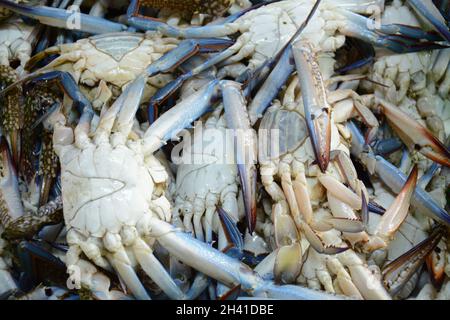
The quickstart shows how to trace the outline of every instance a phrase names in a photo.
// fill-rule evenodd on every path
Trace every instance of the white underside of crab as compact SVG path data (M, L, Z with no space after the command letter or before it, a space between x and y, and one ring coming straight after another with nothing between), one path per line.
M177 46L179 40L172 38L163 38L159 34L150 32L145 34L137 33L121 32L95 36L83 39L71 44L60 45L58 51L60 56L41 70L57 70L69 72L74 78L76 82L84 86L80 87L92 101L101 94L98 87L108 85L112 93L106 92L108 88L103 88L103 95L116 97L120 94L122 89L139 75L143 73L146 67ZM149 85L146 89L143 101L147 100L159 89L173 79L170 75L158 75L148 80ZM104 103L106 99L100 99L99 104ZM47 50L55 50L51 48Z
M224 118L217 119L212 115L205 123L196 125L191 141L183 145L183 151L177 171L174 221L180 212L183 217L183 223L186 231L194 232L197 238L211 242L211 231L218 232L216 206L221 206L237 223L243 216L242 207L238 205L238 172L232 152L227 152L227 147L229 151L233 151L233 137L225 128Z
M165 168L153 154L144 154L142 137L133 128L133 121L145 84L145 77L140 77L130 90L101 116L98 126L93 130L90 125L90 121L83 116L75 130L65 126L65 120L63 116L54 115L54 147L60 159L65 222L69 247L66 259L69 274L76 279L85 268L83 264L82 253L98 266L109 270L114 269L136 297L148 299L148 295L136 275L134 267L138 265L163 289L170 288L168 294L174 298L182 298L183 294L174 283L161 264L152 254L153 238L149 237L151 230L148 222L154 218L165 221L171 221L171 205L165 196L163 187L167 182L168 176ZM87 274L80 279L90 279Z

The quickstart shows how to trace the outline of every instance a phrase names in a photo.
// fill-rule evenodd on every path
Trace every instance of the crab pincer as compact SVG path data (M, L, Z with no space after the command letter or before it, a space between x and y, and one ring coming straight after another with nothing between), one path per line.
M237 162L243 192L247 224L250 234L254 231L256 223L256 185L257 171L255 166L257 154L256 148L257 146L257 140L255 131L251 127L247 111L245 99L241 90L240 84L232 81L222 81L221 84L224 106L228 127L234 130L234 136L236 148L235 158Z
M376 173L383 183L387 185L394 192L399 193L407 181L407 178L402 171L379 155L375 155L370 149L368 150L363 136L353 121L348 121L347 128L352 132L352 142L351 153L361 161L367 168L371 174ZM450 225L450 216L447 211L443 208L419 185L415 189L415 191L412 196L411 203L415 208L424 214L446 225Z
M305 118L309 134L317 162L322 172L326 172L330 158L331 128L331 108L327 101L325 88L318 63L315 61L313 48L308 43L299 41L293 44L293 53L302 90L302 94L304 106Z
M386 265L382 270L382 276L384 285L391 295L395 296L403 287L408 281L419 269L424 263L427 258L434 249L439 243L444 233L443 227L437 227L432 232L430 236L397 258Z
M449 167L450 165L450 150L426 128L413 119L411 117L389 102L381 98L377 98L383 112L392 127L409 149L416 148L425 156L442 165Z
M219 24L212 24L207 26L182 28L174 27L158 19L138 14L141 6L155 7L154 1L144 1L132 0L127 10L128 24L140 30L153 30L158 31L168 36L191 38L203 38L213 36L226 36L238 31L238 26L232 23L246 13L250 11L271 3L280 1L281 0L270 1L260 4L255 5L247 9L242 10L226 18ZM230 5L231 1L216 0L211 1L196 1L190 5L188 10L183 9L184 13L193 9L199 12L213 13L215 15L222 13L226 7ZM181 3L168 4L174 9L181 9L186 3ZM222 8L222 10L217 11L217 8Z
M408 215L411 198L414 192L416 186L418 174L418 169L416 165L412 170L404 186L392 204L383 215L374 232L374 236L367 245L372 250L385 247L387 246L390 240Z
M407 3L415 10L418 15L422 17L431 24L431 25L446 41L450 42L450 31L447 25L447 22L433 2L432 0L408 0Z

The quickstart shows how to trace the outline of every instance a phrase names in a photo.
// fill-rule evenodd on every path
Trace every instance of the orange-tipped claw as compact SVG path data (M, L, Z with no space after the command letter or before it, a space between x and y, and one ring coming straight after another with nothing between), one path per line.
M426 128L420 124L415 120L395 106L388 102L378 97L377 100L380 104L383 112L387 118L390 124L395 131L406 145L409 149L417 148L423 155L440 164L445 166L450 167L450 152L448 148Z
M389 240L398 229L408 215L411 197L415 189L417 181L418 173L418 169L416 165L412 170L405 184L400 192L394 201L391 205L387 210L381 219L375 231L375 235L378 236L386 242Z
M422 265L425 259L438 244L443 234L443 228L436 228L429 237L384 267L382 271L383 283L387 290L393 295L397 294L414 274Z

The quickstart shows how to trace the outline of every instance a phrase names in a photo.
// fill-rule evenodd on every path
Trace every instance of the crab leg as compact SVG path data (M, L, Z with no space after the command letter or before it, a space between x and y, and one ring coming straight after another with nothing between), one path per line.
M244 198L245 209L247 220L247 226L251 235L254 231L256 223L256 184L257 174L255 165L257 154L256 148L257 144L256 139L256 134L250 124L247 111L245 99L241 90L240 84L232 81L222 81L221 86L223 98L223 102L228 126L235 131L236 155L236 160L238 167Z
M445 39L450 42L450 31L445 20L445 19L436 7L432 0L409 0L405 1L416 11L416 13L420 16L426 21L428 21L435 30Z
M302 90L302 94L304 105L305 119L316 159L322 172L326 172L330 158L331 126L331 108L327 101L325 89L319 66L315 59L312 47L308 43L300 42L293 44L293 53Z
M258 274L254 272L247 266L221 252L216 250L205 243L194 238L188 234L180 231L171 225L158 219L152 218L149 222L151 233L163 247L180 260L201 272L219 281L228 287L233 288L240 285L241 289L254 296L263 298L294 299L306 300L325 299L345 299L344 297L332 295L294 285L278 286L271 282L263 280Z
M0 134L0 225L7 226L9 222L19 218L24 214L24 212L19 191L19 184L16 170L12 162L12 159L6 139Z
M377 100L380 104L383 112L389 120L390 124L406 145L410 150L416 146L421 148L418 150L424 155L434 161L445 166L450 167L450 150L441 142L426 128L421 125L416 121L403 112L397 107L381 98L377 98Z
M371 173L376 173L385 184L395 192L398 194L406 182L407 178L400 170L380 156L374 155L371 151L367 152L364 138L355 124L351 121L347 122L347 127L352 133L352 144L351 153L363 162ZM434 201L430 195L419 186L416 186L411 202L414 207L424 214L445 224L446 225L450 225L450 215Z
M348 36L354 37L370 43L378 47L385 48L397 53L417 52L417 51L437 49L446 47L437 42L431 41L423 41L430 37L419 32L420 33L415 34L416 37L410 37L413 35L410 27L404 27L396 25L394 29L392 25L382 26L378 29L368 27L373 25L373 21L365 17L347 10L337 9L337 11L347 18L346 23L339 28L342 33Z
M259 119L278 93L281 88L286 82L294 70L294 64L291 47L289 46L281 56L279 62L275 66L251 102L248 109L251 123L254 124Z
M210 38L208 39L197 39L185 40L179 43L177 47L169 52L153 63L149 65L146 71L148 77L154 76L158 73L170 72L197 53L208 53L220 51L232 45L233 41L225 39Z
M238 31L240 26L232 23L246 13L267 4L280 1L281 0L269 1L243 10L226 18L221 24L213 25L209 25L201 27L197 27L179 28L171 26L157 19L143 16L139 14L140 4L141 1L137 0L132 0L128 8L127 14L128 18L128 23L129 25L141 30L151 30L158 31L167 36L186 38L195 38L220 37L230 35Z
M32 6L24 4L19 4L6 0L0 0L0 7L6 8L20 15L29 17L37 20L41 23L50 26L72 30L76 30L94 34L98 34L116 32L126 31L128 27L125 25L107 20L102 18L96 17L78 12L72 12L67 10L44 6Z
M200 117L209 110L212 102L218 97L219 89L219 80L213 80L206 85L199 91L180 102L155 121L148 129L144 137L144 149L146 153L150 153L154 152L164 145L169 139L174 138L182 130L190 126L192 122Z
M267 59L259 68L252 72L251 77L247 74L242 75L238 81L246 84L244 91L245 96L250 96L252 90L264 81L263 87L258 92L257 96L253 99L249 108L250 112L250 121L253 125L262 114L287 80L292 71L294 70L290 45L293 40L298 38L313 16L322 0L317 0L307 18L301 25L296 32L276 56ZM203 63L182 75L158 91L151 99L148 109L149 119L150 119L150 112L153 112L160 105L187 80L195 76L217 64L224 61L232 56L244 46L246 39L238 38L242 43L237 42L226 50L215 55ZM270 73L269 77L265 80L268 73Z

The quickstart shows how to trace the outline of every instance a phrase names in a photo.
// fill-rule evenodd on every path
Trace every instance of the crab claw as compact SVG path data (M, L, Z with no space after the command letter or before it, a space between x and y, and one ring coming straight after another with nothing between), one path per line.
M388 49L396 53L418 52L418 51L438 49L447 47L446 45L439 42L439 39L432 35L412 27L406 26L402 26L397 24L383 25L375 27L373 20L348 10L336 9L339 13L346 17L347 21L344 25L340 27L340 31L347 36L355 37L379 47Z
M228 255L238 259L242 257L244 242L241 233L237 227L236 223L226 211L221 207L217 207L217 211L226 237L228 242L228 246L221 251L225 252Z
M66 266L60 259L55 256L39 242L31 241L21 241L17 249L17 253L23 273L21 277L21 284L25 283L29 286L35 286L44 281L50 281L57 283L64 284L66 280Z
M37 20L42 24L70 30L76 30L94 34L99 34L126 31L128 26L111 21L79 12L50 7L44 6L32 6L24 4L19 4L12 1L4 0L0 0L0 7L8 9L20 15L32 18Z
M420 148L419 151L425 156L436 162L445 166L450 167L450 150L441 142L426 128L410 117L398 108L385 100L377 97L377 101L381 105L383 113L385 114L392 127L406 145L410 149L416 146Z
M404 186L394 201L381 218L374 232L374 238L370 240L367 245L370 251L386 247L393 236L408 215L411 198L414 192L416 186L418 174L418 169L416 165L412 170Z
M250 234L254 231L256 224L256 183L257 171L255 166L257 154L256 148L257 144L256 132L251 127L244 96L241 90L241 85L232 81L222 81L221 84L225 113L228 127L235 130L236 157L244 199L245 211L247 219L247 224Z
M349 247L347 246L339 247L331 245L325 245L323 241L317 233L317 232L312 229L308 224L304 223L302 223L302 229L306 238L311 245L318 253L330 255L341 253L349 249Z
M423 264L426 258L434 249L438 245L443 234L443 228L436 228L429 237L384 267L382 271L383 284L389 292L390 294L395 295L399 292L408 281Z
M299 41L292 45L294 57L302 91L304 107L305 119L316 159L321 171L325 172L328 166L330 159L331 127L331 109L327 101L325 88L322 77L312 46L308 43Z
M416 13L430 23L433 28L445 39L450 43L450 32L447 26L445 19L442 15L439 10L431 0L408 0L409 5L416 11Z

